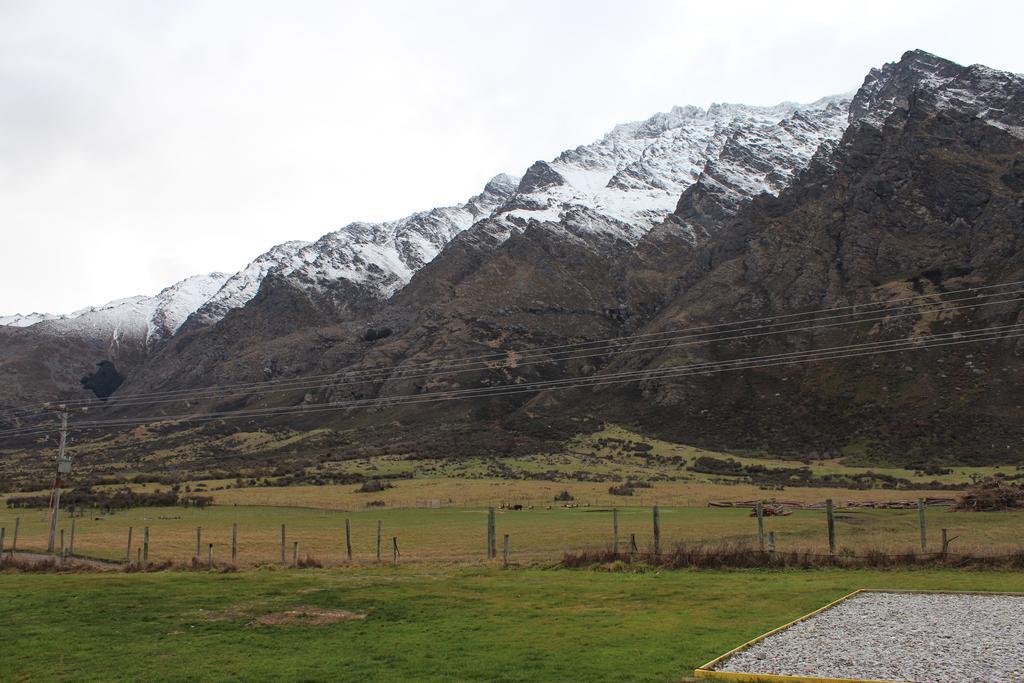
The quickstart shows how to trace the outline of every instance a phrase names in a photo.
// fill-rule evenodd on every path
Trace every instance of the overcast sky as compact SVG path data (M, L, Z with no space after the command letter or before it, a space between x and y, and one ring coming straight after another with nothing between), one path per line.
M619 122L640 119L678 104L706 105L716 100L767 105L785 100L804 101L857 88L868 70L917 47L959 61L1024 72L1022 3L807 2L536 1L196 2L0 0L0 313L63 312L134 294L152 294L187 275L217 270L233 272L277 242L314 238L353 220L380 220L466 199L498 171L520 175L532 161L593 140Z

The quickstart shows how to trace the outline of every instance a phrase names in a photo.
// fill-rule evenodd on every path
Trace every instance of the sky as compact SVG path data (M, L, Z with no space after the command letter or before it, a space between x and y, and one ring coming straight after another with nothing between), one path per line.
M615 125L684 104L805 102L858 88L868 70L917 47L956 61L1024 73L1023 3L971 2L694 2L647 0L387 1L188 1L0 0L0 313L65 312L131 295L151 294L194 273L236 271L274 244L293 239L311 240L354 220L379 221L467 199L499 171L521 175L531 162L598 138Z

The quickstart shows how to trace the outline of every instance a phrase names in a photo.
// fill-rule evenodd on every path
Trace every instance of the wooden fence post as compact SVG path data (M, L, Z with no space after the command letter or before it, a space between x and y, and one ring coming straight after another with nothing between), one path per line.
M143 546L143 551L142 558L148 565L149 557L149 528L147 525L144 529Z
M638 549L635 538L635 534L631 532L630 537L630 544L629 553L631 560L634 555L638 553Z
M132 535L133 529L130 525L128 528L128 535L126 557L126 563L131 564Z
M6 533L6 528L0 526L0 557L3 553Z
M612 513L613 537L613 551L615 556L617 557L619 552L619 527L618 512L617 508L613 508Z
M757 501L755 509L757 521L757 528L760 552L761 550L762 554L765 550L765 537L764 524L763 505L762 501Z
M10 550L12 558L16 550L16 549L20 524L20 516L15 518L15 524L12 538L11 551Z
M836 549L835 544L835 531L834 516L833 499L827 499L826 504L827 526L828 532L829 550L830 554L834 554Z
M921 551L925 554L927 547L926 524L925 517L924 500L918 497L917 502L917 507L919 522Z
M347 517L345 520L345 538L347 557L348 560L351 564L352 558L352 549L351 538L350 521Z
M653 551L655 556L660 555L661 546L660 539L660 517L658 505L653 506Z
M63 565L65 558L65 537L64 530L62 527L60 530L60 542L59 553L60 561Z
M510 539L509 534L504 534L503 543L503 566L507 569L509 563L510 545Z
M195 548L194 559L197 564L201 561L201 527L196 527L196 533Z
M232 528L232 536L231 557L232 565L237 565L237 523L233 523Z
M498 557L498 539L495 538L498 532L497 525L495 522L495 508L487 508L487 559L492 560Z
M398 546L397 541L397 537L393 537L393 565L397 565L399 554Z
M208 547L208 565L211 570L214 566L213 559L213 544L209 542Z
M769 560L774 563L776 556L775 538L774 531L770 531L768 534L768 544Z
M377 525L376 548L376 559L378 564L382 563L381 562L381 551L382 529L382 522L378 519Z
M69 550L68 552L69 556L74 556L74 550L76 527L76 521L74 517L72 517L70 535L69 546Z
M285 556L286 536L286 528L285 524L281 524L280 541L280 561L282 564L286 562Z
M944 528L942 530L942 555L945 557L948 553L948 548L951 543L960 536L947 537L948 530Z
M293 561L292 566L297 568L299 557L299 542L295 541L293 544Z

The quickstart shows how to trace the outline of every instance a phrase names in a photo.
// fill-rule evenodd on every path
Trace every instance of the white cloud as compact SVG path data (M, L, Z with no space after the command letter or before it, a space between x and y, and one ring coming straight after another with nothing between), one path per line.
M337 2L85 3L69 1L0 3L0 312L65 311L136 293L151 293L194 272L238 269L266 248L286 239L310 239L354 219L379 220L466 198L496 172L521 172L531 162L597 137L614 124L687 103L805 101L856 87L870 67L897 59L905 49L924 48L955 60L1024 72L1017 32L1024 14L1015 4L895 3L890 2L834 3L548 2Z

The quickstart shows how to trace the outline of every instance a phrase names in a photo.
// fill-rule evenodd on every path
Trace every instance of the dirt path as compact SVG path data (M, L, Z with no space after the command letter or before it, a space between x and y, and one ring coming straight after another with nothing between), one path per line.
M77 557L69 557L65 562L65 566L71 567L77 565L103 570L119 570L123 568L123 564L115 562ZM56 560L58 556L42 553L17 551L13 556L16 561L27 562L36 564L52 560ZM9 551L4 551L5 558L10 556Z

